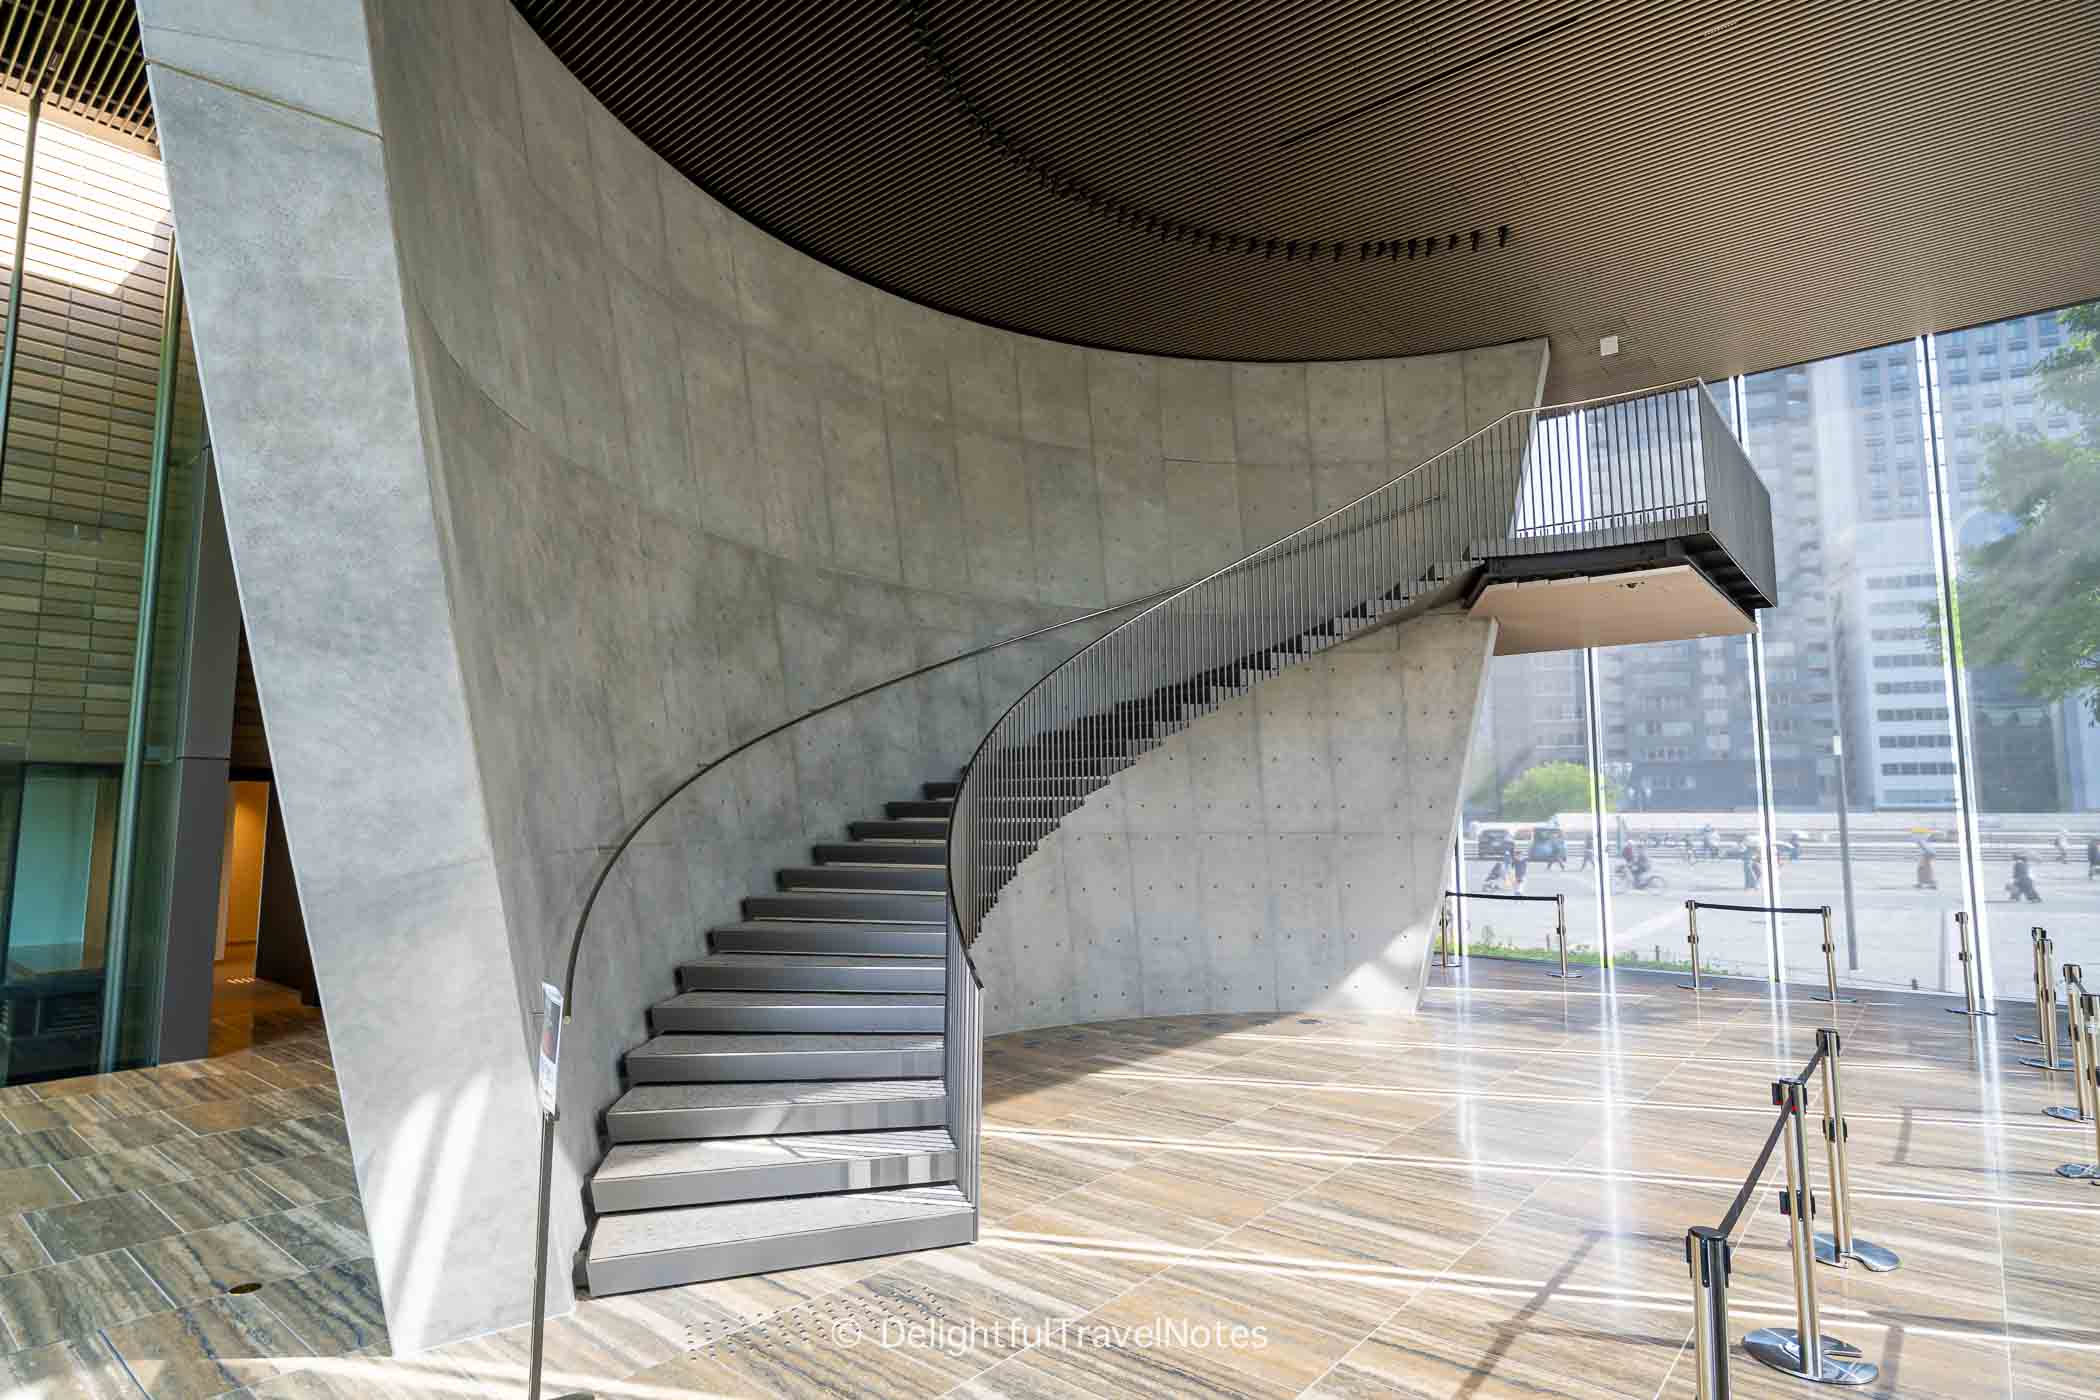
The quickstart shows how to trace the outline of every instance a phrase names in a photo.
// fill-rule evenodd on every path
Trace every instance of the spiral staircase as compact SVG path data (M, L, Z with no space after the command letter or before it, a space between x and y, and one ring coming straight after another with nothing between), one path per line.
M1750 613L1775 601L1769 497L1703 385L1509 416L1366 496L1214 574L1156 599L1043 677L989 730L960 779L935 781L813 850L810 864L780 870L777 890L745 899L742 919L711 930L708 954L678 969L679 990L651 1010L652 1037L625 1057L627 1090L603 1117L608 1150L587 1188L595 1221L578 1259L578 1282L596 1295L968 1242L976 1235L980 991L970 951L1003 890L1067 814L1168 737L1268 678L1366 632L1443 605L1522 614L1525 587L1550 582L1601 586L1595 622L1614 640L1657 640L1713 624L1746 631ZM1696 618L1628 600L1626 582L1684 577L1715 616Z

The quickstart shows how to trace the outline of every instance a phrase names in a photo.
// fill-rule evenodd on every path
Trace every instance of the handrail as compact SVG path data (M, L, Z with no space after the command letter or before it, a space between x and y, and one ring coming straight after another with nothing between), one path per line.
M1150 602L1170 590L1160 590L970 649L880 681L792 717L718 755L669 789L626 830L602 863L576 919L562 987L564 1025L573 1019L571 994L585 930L597 900L616 863L650 821L703 776L745 752L798 725L870 695L930 673L1011 646Z
M1022 784L1041 774L1046 742L1090 724L1092 734L1143 744L1187 709L1211 704L1212 680L1317 635L1336 636L1405 615L1416 588L1428 593L1442 565L1457 559L1474 568L1487 534L1512 544L1585 529L1628 541L1657 537L1589 513L1591 495L1607 487L1644 503L1600 502L1616 521L1635 514L1681 518L1709 504L1707 476L1726 477L1730 495L1755 500L1763 488L1700 380L1688 379L1653 389L1508 412L1387 482L1237 560L1163 595L1075 653L1016 699L980 741L965 770L947 840L947 902L965 947L972 945L999 889L1075 802L1069 785L1044 799L999 813L1000 832L991 835L977 810L990 750L1004 748L1021 777L1002 771L999 799L1026 798ZM1511 425L1573 421L1583 433L1586 413L1605 403L1609 438L1598 443L1511 433ZM1394 523L1406 512L1438 504L1454 538L1424 539L1411 556ZM1462 464L1479 470L1453 473L1437 494L1426 499L1404 489L1427 472ZM1643 472L1610 472L1613 453L1648 453ZM1178 608L1180 628L1155 628L1148 647L1132 644L1142 629ZM1221 596L1207 613L1191 601L1214 584ZM1772 590L1752 561L1745 574L1768 600ZM1378 498L1392 510L1363 519Z
M565 1026L574 1019L574 984L584 938L594 907L614 867L648 823L703 777L729 761L796 726L868 696L941 669L1067 628L1147 604L1169 590L1160 590L975 647L891 677L794 716L716 756L670 788L626 829L601 863L574 923L561 989L561 1022ZM529 1388L528 1395L538 1400L544 1327L547 1242L551 1196L553 1131L558 1114L558 1079L555 1110L543 1110L537 1210L538 1214ZM983 983L967 945L962 945L965 963L979 987Z

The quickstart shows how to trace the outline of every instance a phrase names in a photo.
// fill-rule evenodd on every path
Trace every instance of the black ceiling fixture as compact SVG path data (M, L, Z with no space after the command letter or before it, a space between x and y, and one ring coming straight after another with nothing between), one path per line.
M2081 0L1761 0L1721 13L1707 0L1157 0L1136 6L1101 0L715 0L511 0L581 85L664 159L738 214L833 267L918 302L995 325L1112 349L1237 359L1326 359L1442 351L1544 335L1556 342L1550 393L1575 396L1681 377L1755 370L2100 296L2100 63L2100 5ZM1635 330L1638 351L1606 359L1594 353L1600 325Z
M1195 222L1143 211L1089 187L1083 179L1057 171L1030 151L1028 144L1004 126L973 95L966 81L945 53L933 19L933 0L892 0L937 87L995 157L1015 167L1022 178L1123 228L1135 227L1165 243L1200 244L1205 252L1244 256L1265 256L1261 248L1273 249L1275 240L1266 234L1250 235L1204 227ZM1320 262L1324 245L1330 262L1341 262L1348 247L1355 248L1358 262L1368 261L1385 240L1344 238L1306 240L1308 263ZM1285 238L1286 261L1295 261L1300 240ZM1285 138L1281 145L1290 145L1321 132L1315 129ZM1536 38L1572 23L1572 16L1547 27ZM1480 249L1482 232L1475 228L1470 235L1473 250ZM1507 246L1510 226L1504 224L1496 247ZM1432 86L1453 74L1443 74L1418 87ZM1363 113L1350 113L1336 122L1352 121ZM1450 245L1455 248L1459 235L1453 232Z

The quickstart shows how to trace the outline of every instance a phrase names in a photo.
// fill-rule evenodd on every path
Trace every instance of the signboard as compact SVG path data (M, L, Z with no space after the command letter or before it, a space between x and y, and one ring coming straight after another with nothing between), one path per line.
M554 986L543 983L544 1008L539 1057L539 1097L543 1111L548 1118L557 1117L558 1066L563 1004L561 992Z

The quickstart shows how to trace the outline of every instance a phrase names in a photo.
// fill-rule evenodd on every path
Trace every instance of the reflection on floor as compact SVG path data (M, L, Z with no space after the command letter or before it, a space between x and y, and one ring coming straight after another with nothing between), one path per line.
M255 944L229 946L227 958L215 964L208 1053L215 1058L317 1029L322 1025L320 1008L304 1006L295 990L255 977Z
M1163 1018L1002 1037L988 1044L984 1240L961 1249L587 1302L549 1327L549 1395L586 1387L605 1400L667 1400L678 1395L1144 1396L1690 1397L1685 1227L1718 1220L1770 1123L1769 1082L1806 1060L1822 1008L1738 983L1695 1000L1669 977L1633 975L1561 986L1535 966L1475 961L1458 986L1440 973L1418 1019L1336 1014ZM2066 1078L2017 1069L2015 1010L1977 1031L1937 1000L1874 995L1837 1011L1846 1039L1857 1228L1903 1255L1898 1273L1818 1270L1827 1329L1860 1345L1884 1370L1871 1395L2040 1398L2100 1395L2100 1189L2055 1177L2055 1165L2092 1156L2093 1137L2038 1113L2069 1095ZM523 1393L524 1328L398 1361L352 1346L377 1339L354 1291L306 1284L281 1308L270 1291L190 1305L189 1323L94 1325L77 1346L0 1359L0 1378L91 1377L87 1395L201 1396L242 1381L254 1397L507 1396ZM1770 1191L1761 1191L1737 1235L1733 1330L1792 1323L1784 1230ZM1737 1352L1731 1368L1739 1397L1804 1393ZM217 1276L200 1263L178 1275L195 1291Z
M320 1012L299 1006L295 992L250 980L253 965L220 964L209 1060L0 1089L0 1347L0 1397L212 1396L299 1366L314 1357L385 1347L385 1331Z

